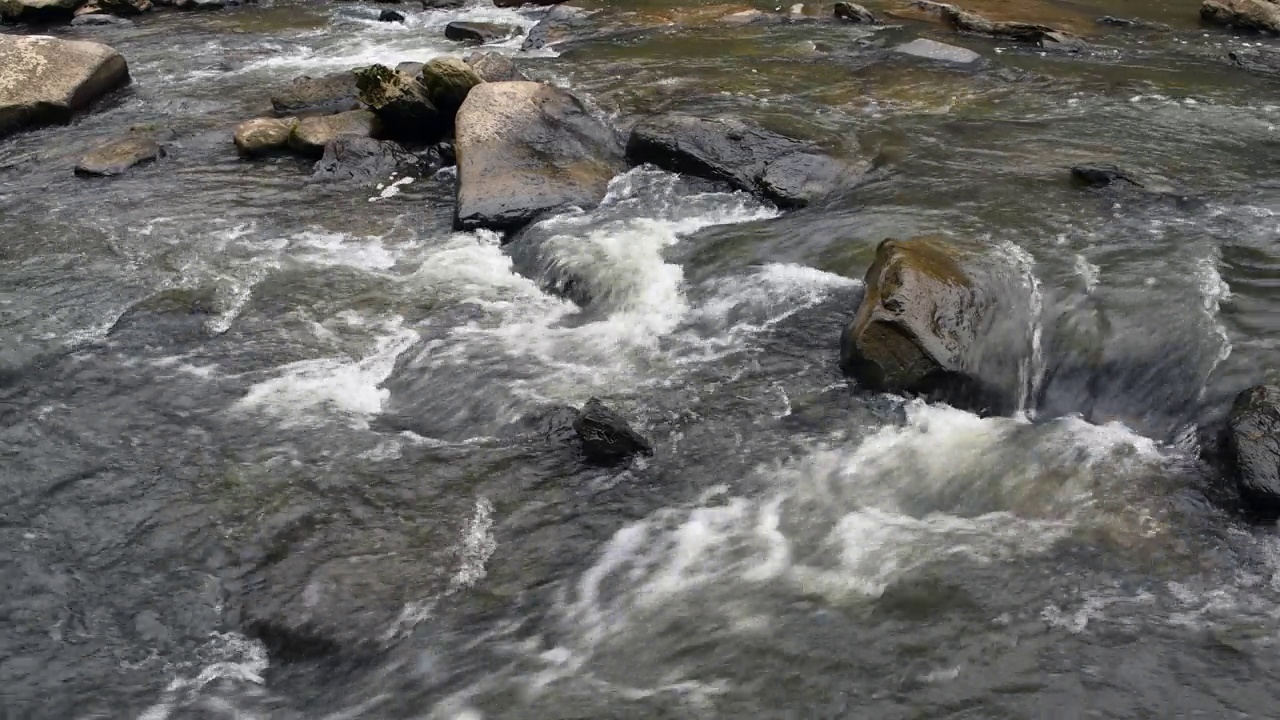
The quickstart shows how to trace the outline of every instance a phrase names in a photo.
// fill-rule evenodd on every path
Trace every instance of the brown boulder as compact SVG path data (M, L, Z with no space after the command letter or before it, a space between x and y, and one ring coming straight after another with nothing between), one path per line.
M348 135L372 137L382 128L378 117L368 110L356 110L333 115L308 117L301 120L293 128L288 138L288 147L300 154L318 158L323 156L325 145L338 137Z
M233 136L233 140L240 154L245 157L258 157L287 149L290 136L299 122L297 118L258 118L243 122L236 126Z
M75 175L87 177L108 177L122 174L134 166L154 161L165 156L166 152L157 140L157 133L134 131L122 138L108 142L95 148L83 157L75 168Z
M1207 22L1243 30L1258 31L1280 35L1280 5L1266 0L1204 0L1201 7L1201 17Z
M98 43L66 40L43 36L17 36L0 34L0 138L29 126L68 122L74 113L87 107L93 100L129 82L129 74L126 60L112 48Z

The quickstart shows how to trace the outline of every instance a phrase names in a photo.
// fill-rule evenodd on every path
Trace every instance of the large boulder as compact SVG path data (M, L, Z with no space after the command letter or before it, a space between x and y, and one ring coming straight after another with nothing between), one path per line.
M612 130L593 116L577 98L563 90L536 82L483 83L472 90L456 116L456 139L458 177L456 226L461 229L488 228L513 231L541 214L573 206L594 207L604 198L610 179L623 168L621 149Z
M493 23L461 21L447 23L445 30L445 35L448 39L469 44L481 44L502 41L513 37L521 31L518 27Z
M273 111L277 117L300 117L332 114L360 109L356 77L353 72L345 71L319 77L301 76L296 78L286 87L271 96Z
M82 5L85 0L0 0L0 19L11 22L32 22L36 23L63 20L69 20L73 15L76 9Z
M372 137L380 131L381 125L377 116L366 110L357 110L333 115L317 116L301 119L293 129L288 139L289 148L305 156L321 157L327 144L339 137L348 136Z
M727 118L706 119L680 114L668 114L643 120L633 128L626 147L627 160L635 165L651 164L666 170L726 183L735 188L759 194L786 208L800 207L843 188L854 186L864 178L869 165L853 165L828 157L811 144L781 135L745 121Z
M160 144L156 133L135 131L123 137L98 146L81 159L75 168L75 173L80 176L89 177L106 177L119 175L137 165L154 161L165 156L166 152Z
M1280 386L1255 386L1240 393L1234 402L1228 420L1228 440L1229 456L1242 500L1250 511L1268 518L1280 517Z
M129 82L129 74L126 60L109 46L91 42L63 40L42 36L17 36L0 34L0 138L26 127L69 121L75 112L83 109L96 99Z
M511 57L495 52L487 52L483 53L473 53L464 60L483 82L495 82L528 80Z
M1023 394L1026 382L1018 373L1031 352L1029 324L1019 310L1031 305L1010 263L986 249L968 248L936 238L917 238L909 240L885 240L877 247L875 258L865 277L865 292L855 316L841 336L841 368L861 385L873 390L926 395L976 412L1009 413L1028 400Z
M432 101L425 86L416 78L381 65L374 65L356 72L360 100L379 117L389 136L400 139L416 141L431 141L443 135L447 130L449 124Z
M483 82L474 69L462 60L455 58L446 57L434 59L426 63L419 74L419 80L427 92L428 97L437 109L451 120L457 112L472 89Z
M1280 35L1280 4L1266 0L1204 0L1201 7L1201 17L1207 22L1243 30L1258 31Z
M290 137L294 129L299 123L298 118L260 118L245 121L237 125L233 133L233 141L241 155L249 158L263 156L287 149Z

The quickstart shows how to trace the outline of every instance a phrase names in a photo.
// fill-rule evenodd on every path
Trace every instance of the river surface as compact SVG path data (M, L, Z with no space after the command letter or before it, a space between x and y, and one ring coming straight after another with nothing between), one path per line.
M885 176L841 198L786 215L751 197L642 167L616 178L602 207L544 221L549 251L593 288L593 302L580 308L516 269L495 234L451 232L452 174L364 185L312 183L303 160L239 161L229 140L233 123L266 113L270 92L298 75L466 52L441 36L446 21L475 18L532 26L536 9L406 10L406 25L377 23L373 4L280 2L210 14L155 13L131 28L52 28L52 34L106 41L127 56L135 83L89 116L0 143L0 718L176 718L511 718L1273 718L1280 707L1280 542L1275 527L1242 522L1199 446L1240 388L1271 380L1280 314L1280 85L1226 64L1226 51L1267 41L1201 27L1191 0L1024 2L974 4L992 17L1052 21L1089 36L1090 51L1069 56L968 37L910 18L879 29L812 23L743 27L699 20L522 57L527 74L568 87L617 125L663 109L743 116L821 143L838 155L880 156ZM1037 352L1024 368L1030 399L1017 417L990 417L856 389L837 370L837 337L859 301L862 277L880 239L942 234L988 244L1023 270ZM655 442L655 455L618 468L589 467L551 431L558 407L601 397ZM134 125L175 128L168 158L110 181L74 178L71 167L86 150ZM1170 194L1096 192L1071 185L1067 168L1078 162L1113 162L1176 189ZM985 56L981 67L960 70L890 57L879 49L920 35L966 46ZM311 627L306 652L272 652L262 640L263 621ZM613 23L672 10L673 2L612 3ZM1101 14L1167 23L1165 32L1095 26Z

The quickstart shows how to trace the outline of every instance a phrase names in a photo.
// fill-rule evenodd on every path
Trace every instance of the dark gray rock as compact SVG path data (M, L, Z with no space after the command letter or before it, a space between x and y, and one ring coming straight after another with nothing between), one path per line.
M613 464L624 461L638 454L653 455L653 447L649 441L631 428L625 419L605 406L599 399L593 398L582 408L572 426L581 441L583 454L589 462L600 464Z
M1173 28L1163 23L1134 18L1126 18L1107 15L1096 18L1095 23L1107 26L1139 30L1162 31L1168 31Z
M512 37L519 33L519 28L512 26L492 23L456 21L446 25L445 35L448 39L469 44L480 44L503 41Z
M621 149L612 130L593 116L577 98L564 90L533 82L483 83L473 88L456 116L456 142L458 182L455 226L461 229L487 228L509 231L517 229L543 213L571 207L594 207L605 197L609 180L623 168Z
M455 9L465 6L468 0L421 0L421 4L424 10L432 10Z
M406 21L406 17L402 14L396 11L388 9L383 9L379 15L378 20L384 22L396 22L403 23Z
M323 157L314 166L313 179L325 181L358 181L385 180L394 173L420 175L426 171L420 157L405 150L395 143L356 136L337 137L325 145Z
M577 8L566 6L557 6L552 8L529 30L521 47L521 51L530 51L539 50L590 36L594 29L587 15Z
M359 99L378 116L389 136L398 139L429 142L439 138L447 131L448 124L440 111L431 100L427 90L417 78L390 69L381 65L374 65L356 72L356 80L359 90Z
M1239 49L1231 51L1226 56L1228 61L1237 67L1254 74L1270 77L1280 77L1280 50L1267 47L1256 47L1258 48Z
M410 61L405 61L396 65L395 70L410 77L415 77L419 75L426 64L422 62Z
M334 114L359 109L358 91L355 75L350 70L320 77L301 76L294 79L288 86L270 97L274 113L277 117L301 117Z
M519 81L528 80L510 56L494 52L487 52L483 53L473 53L464 60L482 81L487 82Z
M227 4L226 0L175 0L172 6L179 10L202 11L220 10L225 8Z
M1031 355L1030 322L1017 311L1031 303L1024 286L1008 261L980 247L964 247L940 238L918 238L907 240L884 240L877 248L875 258L865 277L865 291L855 315L841 336L841 368L862 386L872 390L925 395L977 412L1004 414L1017 408L1023 389L1017 367Z
M165 151L157 141L154 135L146 133L131 133L129 136L109 142L94 149L81 159L75 168L75 175L87 177L103 177L119 175L137 165L154 161L165 156Z
M1273 386L1256 386L1239 393L1230 411L1228 430L1228 449L1241 499L1250 512L1269 519L1280 517L1280 388Z
M882 23L871 11L861 5L850 2L837 2L834 7L834 16L839 19L849 22L863 24L878 25Z
M857 167L823 155L814 145L781 135L744 121L733 119L705 119L679 114L669 114L644 120L633 128L626 147L627 160L633 165L650 164L669 171L727 183L737 189L759 194L785 207L800 207L816 199L856 185L864 179L866 166Z
M964 48L946 44L923 38L919 38L896 47L892 49L898 53L928 60L965 65L981 61L981 55L974 51Z
M1106 187L1116 184L1126 185L1142 189L1145 185L1132 175L1113 164L1089 164L1073 166L1071 172L1073 180L1082 185L1089 187Z

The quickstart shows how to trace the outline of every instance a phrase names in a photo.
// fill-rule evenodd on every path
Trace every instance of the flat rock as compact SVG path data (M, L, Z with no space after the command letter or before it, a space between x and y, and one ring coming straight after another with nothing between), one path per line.
M503 41L515 36L521 31L514 26L491 23L479 22L456 21L445 25L445 35L448 39L469 44L479 44Z
M36 23L57 21L70 19L78 7L83 4L84 0L0 0L0 19L11 22L31 22Z
M923 38L919 38L893 48L894 52L924 59L955 64L970 64L981 60L981 55L975 51Z
M573 207L595 207L606 194L609 180L623 168L622 153L612 130L590 114L578 98L563 90L535 82L483 83L472 89L456 116L456 145L458 176L456 228L463 229L488 228L514 231L542 213Z
M308 117L300 120L289 135L288 146L294 151L307 156L321 157L327 144L339 137L350 135L364 137L373 137L381 128L381 124L377 116L367 110L355 110L333 115Z
M105 177L119 175L137 165L154 161L165 156L165 152L154 136L144 133L134 133L126 137L106 143L91 151L81 159L75 168L75 175L90 177Z
M69 24L74 27L114 26L127 27L133 26L135 23L130 19L113 15L105 14L88 14L75 17Z
M487 82L519 81L528 80L510 56L494 52L487 52L483 53L473 53L464 60L482 81Z
M258 157L287 149L290 136L299 122L297 118L257 118L240 123L234 130L233 140L241 155L247 157Z
M360 181L387 180L393 173L420 175L437 168L426 167L420 157L403 149L397 143L356 136L343 136L335 139L325 146L323 156L314 167L312 179L327 181Z
M98 43L57 39L45 36L19 36L0 34L0 138L26 127L68 122L75 112L82 110L99 97L130 82L126 60L112 48Z
M1228 423L1228 449L1241 499L1251 512L1269 519L1280 516L1280 387L1262 385L1250 388L1237 395L1230 412Z
M1204 0L1200 12L1202 18L1207 22L1242 30L1280 34L1280 5L1266 0Z
M360 109L355 72L345 71L319 77L299 76L283 89L272 95L271 100L273 111L277 117L300 117L331 114Z

